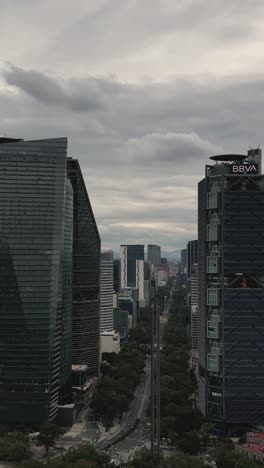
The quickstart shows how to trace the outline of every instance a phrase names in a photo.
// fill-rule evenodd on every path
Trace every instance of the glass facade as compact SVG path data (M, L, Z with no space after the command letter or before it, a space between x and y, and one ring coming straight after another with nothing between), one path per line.
M206 418L237 424L262 425L264 420L264 317L263 313L264 301L264 175L255 173L248 176L245 172L238 174L232 174L232 164L225 161L210 167L206 173L210 173L199 185L198 244L199 280L199 407ZM242 169L250 167L244 159L241 165ZM217 191L218 198L214 197Z
M73 364L83 364L87 365L91 374L98 374L99 369L100 347L100 238L95 220L78 161L68 157L68 167L67 172L73 188L73 286L72 295L73 299L72 320L72 354Z
M139 260L144 260L144 245L127 245L127 287L136 287L136 261Z
M22 424L35 424L47 419L54 420L57 414L60 390L61 365L63 360L62 374L64 382L68 380L70 365L70 332L71 302L68 293L64 293L64 287L71 285L71 238L72 222L71 217L72 193L66 177L67 138L49 140L0 142L0 202L0 252L1 258L0 271L0 423ZM66 358L61 360L61 348Z

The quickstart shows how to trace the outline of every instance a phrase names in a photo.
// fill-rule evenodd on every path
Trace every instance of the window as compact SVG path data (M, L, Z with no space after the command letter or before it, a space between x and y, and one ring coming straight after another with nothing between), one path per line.
M207 259L207 273L218 273L219 271L219 257L215 256L208 256Z
M207 195L207 209L217 209L218 207L218 192L208 192Z
M208 320L207 325L207 336L208 338L217 339L219 338L219 317L217 316L212 316L210 320Z
M208 288L207 291L207 305L210 306L218 306L219 304L219 289L217 288Z
M217 354L209 353L207 355L207 368L209 371L218 372L219 372L219 357Z
M211 223L207 225L207 241L217 241L219 237L219 224L213 223Z

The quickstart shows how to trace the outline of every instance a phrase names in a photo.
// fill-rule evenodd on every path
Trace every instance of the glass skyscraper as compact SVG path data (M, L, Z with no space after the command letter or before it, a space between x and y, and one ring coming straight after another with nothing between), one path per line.
M72 187L67 177L67 138L33 141L21 141L2 138L0 144L0 337L0 423L21 424L32 424L47 420L55 420L60 396L65 399L69 393L69 383L71 372L71 300L73 201Z
M101 245L100 238L96 223L78 160L68 158L68 176L71 182L73 189L73 298L72 321L72 354L73 364L83 364L87 365L90 373L96 375L99 371L100 347L100 257Z
M238 424L263 424L264 420L264 240L264 177L261 173L261 150L249 150L248 155L223 155L212 157L214 163L206 167L206 177L199 183L198 244L199 289L199 406L206 418Z

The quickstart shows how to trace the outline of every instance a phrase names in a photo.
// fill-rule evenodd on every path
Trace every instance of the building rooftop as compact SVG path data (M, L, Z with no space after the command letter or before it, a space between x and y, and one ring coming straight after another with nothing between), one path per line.
M72 365L72 371L75 371L84 372L88 370L88 366L86 365Z
M219 155L211 156L210 159L214 161L228 162L229 161L244 161L248 157L247 155L237 154L221 154L223 155Z

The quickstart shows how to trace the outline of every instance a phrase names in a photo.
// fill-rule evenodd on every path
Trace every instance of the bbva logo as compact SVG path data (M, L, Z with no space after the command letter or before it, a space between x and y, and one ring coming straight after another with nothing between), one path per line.
M255 164L247 165L232 165L232 173L258 173L258 166Z

